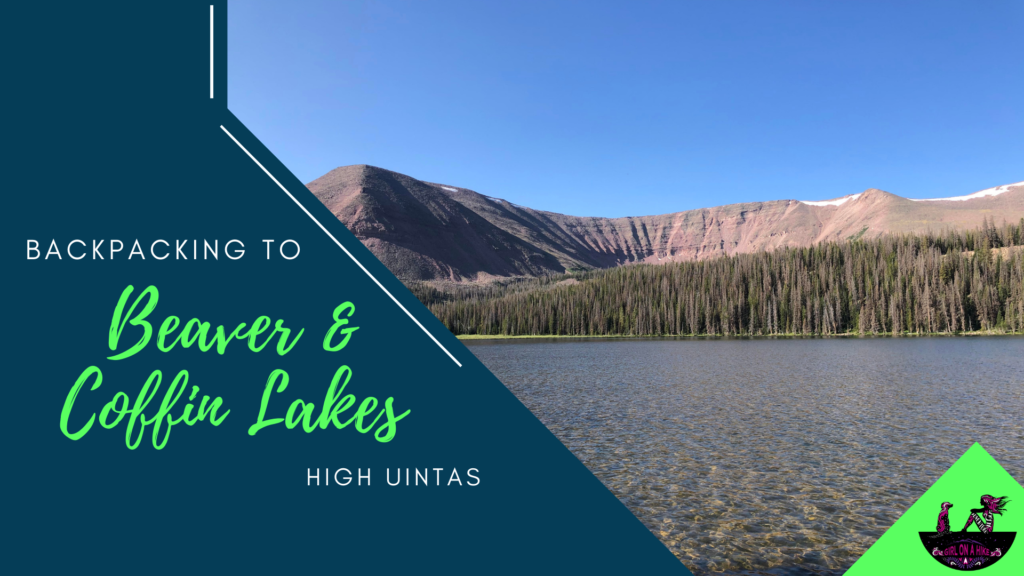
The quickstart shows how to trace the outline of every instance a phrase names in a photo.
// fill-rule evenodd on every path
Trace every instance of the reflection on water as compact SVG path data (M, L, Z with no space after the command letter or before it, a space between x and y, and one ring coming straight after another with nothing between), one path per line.
M824 340L561 340L469 341L470 349L696 574L842 574L975 440L981 443L1015 478L1024 478L1024 385L1024 339L1009 337Z

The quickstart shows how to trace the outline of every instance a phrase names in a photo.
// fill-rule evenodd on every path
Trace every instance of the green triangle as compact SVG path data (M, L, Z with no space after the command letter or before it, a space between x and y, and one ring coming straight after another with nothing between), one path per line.
M905 512L847 572L847 576L922 575L951 575L959 572L938 562L923 544L919 532L935 531L938 517L944 501L952 503L949 515L952 531L956 532L962 529L970 516L970 509L978 508L981 495L1006 496L1010 502L1002 515L994 515L994 532L1024 532L1024 489L980 444L975 443ZM983 571L985 576L1016 575L1024 574L1024 533L1011 549L1007 548L1004 555L995 562L974 571ZM967 536L979 536L978 527L972 525Z

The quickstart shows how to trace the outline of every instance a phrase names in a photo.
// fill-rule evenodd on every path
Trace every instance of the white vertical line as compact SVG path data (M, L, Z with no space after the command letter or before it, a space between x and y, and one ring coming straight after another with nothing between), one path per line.
M220 127L257 165L264 173L268 175L289 198L301 208L303 212L313 220L345 253L371 279L418 327L460 367L463 366L434 336L376 279L305 207L269 172L234 136L222 125Z
M214 6L210 4L210 98L214 99Z

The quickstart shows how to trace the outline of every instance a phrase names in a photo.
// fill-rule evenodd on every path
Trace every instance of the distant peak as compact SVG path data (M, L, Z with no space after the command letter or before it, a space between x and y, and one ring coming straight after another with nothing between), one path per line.
M327 173L329 174L338 172L343 173L387 173L398 174L390 170L367 164L355 164L353 165L347 165L338 167Z
M306 186L319 186L361 182L368 178L380 177L387 175L405 177L405 176L393 171L378 167L366 164L357 164L337 167L311 182Z
M880 200L892 200L896 199L901 200L906 200L902 197L887 191L875 188L869 188L859 195L865 200L879 201Z

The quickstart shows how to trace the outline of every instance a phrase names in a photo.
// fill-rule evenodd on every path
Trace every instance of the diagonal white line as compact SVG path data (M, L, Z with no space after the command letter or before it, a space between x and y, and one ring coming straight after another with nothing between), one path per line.
M266 174L270 177L287 196L301 208L303 212L313 220L345 253L369 277L418 327L461 368L462 364L423 326L388 290L352 255L320 222L262 165L222 124L220 127L256 164Z

